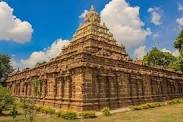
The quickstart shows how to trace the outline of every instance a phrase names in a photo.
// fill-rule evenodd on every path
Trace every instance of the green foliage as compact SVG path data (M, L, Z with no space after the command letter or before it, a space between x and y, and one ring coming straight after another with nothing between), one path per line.
M111 116L112 115L110 111L110 108L106 107L105 107L100 111L102 112L104 116Z
M131 106L130 108L133 110L139 110L153 108L162 106L162 104L158 102L153 102L155 103L147 103L139 105Z
M175 62L174 62L170 65L169 66L170 68L176 70L174 71L179 71L183 72L183 56L179 56Z
M152 50L144 56L144 59L143 59L146 64L151 66L155 66L159 65L157 66L163 66L161 67L166 68L175 61L176 61L176 59L171 53L167 52L163 52L159 50L156 48L152 48Z
M22 108L23 106L24 114L26 122L33 122L35 117L35 112L34 107L35 101L34 100L30 98L31 99L23 99L22 103L23 102Z
M12 68L10 61L11 63L11 58L9 56L0 54L0 83L3 83L7 78L9 73L13 72L13 66Z
M183 45L183 29L182 29L175 41L174 43L174 47L178 49L180 53L180 55L177 59L177 60L172 63L169 67L175 70L175 71L179 71L183 72L183 47L182 49Z
M64 119L68 120L72 120L77 118L77 113L73 111L67 110L61 112L61 117Z
M170 100L166 103L169 104L176 104L183 103L183 98L179 99L176 99Z
M54 114L55 113L55 109L50 106L45 106L41 108L40 107L40 111L47 114Z
M178 49L181 54L182 54L183 49L182 51L183 43L183 29L182 29L175 41L174 43L174 47Z
M81 116L83 118L96 118L96 115L94 111L84 111L80 113L79 112L79 116Z
M155 102L153 103L148 103L146 104L150 107L148 108L153 108L162 106L163 105L159 102Z
M13 119L14 122L15 120L15 119L17 116L18 112L16 108L16 105L14 105L11 112L10 112Z
M163 105L164 104L159 102L156 102L152 103L147 103L139 105L131 106L129 107L133 110L139 110L152 108L159 107ZM168 104L172 105L170 104L176 104L183 103L183 98L179 99L175 99L167 101L167 105Z
M62 113L62 110L59 110L55 112L57 116L57 117L61 117Z
M34 107L35 110L39 112L41 111L42 108L43 110L43 106L37 105L37 103Z
M9 92L6 88L0 85L0 113L1 115L2 111L11 109L14 103L14 101Z
M33 88L33 96L27 99L28 98L24 98L22 99L23 103L22 107L23 107L25 117L26 121L31 122L33 122L35 117L36 113L37 110L35 110L36 102L36 96L40 95L41 94L39 90L39 86L41 82L36 78L34 78L34 79L30 81L31 85Z

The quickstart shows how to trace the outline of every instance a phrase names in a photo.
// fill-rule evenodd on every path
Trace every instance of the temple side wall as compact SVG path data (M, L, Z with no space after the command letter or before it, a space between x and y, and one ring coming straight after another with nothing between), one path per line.
M42 82L41 83L38 87L39 91L40 94L36 96L34 94L34 90L30 83L31 79L27 80L23 81L25 80L18 81L8 82L7 86L13 96L17 98L28 98L32 96L36 97L37 99L37 103L43 105L53 106L59 108L68 109L72 109L81 111L83 108L83 96L84 98L83 89L83 83L84 79L83 78L83 74L81 71L81 69L77 69L79 70L73 73L75 74L57 75L59 74L49 74L46 79L42 79L40 78L38 79Z
M165 77L160 77L156 76L146 75L131 73L131 74L123 72L112 72L102 70L86 69L85 74L84 92L85 108L83 109L90 110L99 110L106 106L111 108L114 109L127 106L128 105L132 105L144 103L148 102L152 102L163 101L175 98L179 98L183 97L183 84L182 82L175 79L169 79Z
M48 74L46 78L40 78L41 83L39 87L40 95L41 96L37 96L37 103L44 105L51 105L55 107L66 109L72 109L80 111L85 110L99 110L107 106L114 109L127 106L133 104L133 105L147 102L162 101L177 98L183 97L183 83L181 80L153 75L142 74L131 72L132 73L126 72L118 72L111 70L113 69L108 70L101 68L98 69L86 67L84 68L78 68L74 70L69 73L57 74L56 73ZM34 95L34 90L30 82L31 79L22 80L16 81L8 82L8 87L12 95L13 96L19 98L26 98Z

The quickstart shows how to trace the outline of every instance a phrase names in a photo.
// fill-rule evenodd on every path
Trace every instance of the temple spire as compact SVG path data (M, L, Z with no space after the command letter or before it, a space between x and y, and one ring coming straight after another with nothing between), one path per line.
M86 15L85 18L85 22L88 23L88 22L95 23L100 23L100 16L95 10L94 6L92 4L90 10Z
M95 9L93 5L91 5L90 11L95 11Z

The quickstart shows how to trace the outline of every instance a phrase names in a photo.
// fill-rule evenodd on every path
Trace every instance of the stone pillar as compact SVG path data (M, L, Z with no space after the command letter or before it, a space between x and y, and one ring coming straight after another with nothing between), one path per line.
M117 90L116 85L116 80L115 76L108 76L108 87L107 85L108 88L106 92L109 92L109 97L114 99L115 97L116 99L116 88ZM104 88L105 90L105 87Z
M28 91L28 85L26 81L24 88L24 96L27 97Z
M167 97L168 92L167 91L167 80L168 79L164 78L162 83L163 91L163 96Z
M19 96L21 96L21 98L24 94L24 82L22 81L20 81L20 91Z
M28 97L31 97L31 85L32 84L28 83Z
M119 95L121 99L120 98L120 102L121 106L124 106L128 104L128 97L131 95L129 93L131 92L128 92L130 88L129 85L129 74L123 73L122 72L120 78L121 84L120 93L119 94L121 95Z
M16 96L20 96L20 82L19 80L16 84L16 87L17 91Z
M12 96L15 96L15 81L13 81L12 84Z
M143 99L147 102L149 102L153 99L150 97L152 97L154 89L153 88L153 80L152 76L148 75L144 75L142 76L143 78L143 82L144 96L145 98Z
M64 91L64 99L67 100L70 98L70 88L69 90L70 86L70 83L68 75L67 77L64 77L65 84Z
M80 100L84 98L84 89L83 89L84 75L82 74L75 74L72 76L72 80L75 84L75 89L76 93L75 91L75 97L76 99L80 99Z
M85 98L86 99L91 99L92 97L92 74L90 70L89 69L85 71L84 76L84 90L83 88L84 92L83 91Z
M72 78L72 85L73 83L74 87L72 87L72 96L73 96L75 97L71 99L75 102L71 103L71 104L70 108L76 110L83 110L86 108L81 107L84 103L84 99L85 99L84 95L85 91L84 86L84 74L80 71L82 70L77 69L79 70L76 70L74 74L73 74L71 78ZM62 88L64 88L64 86L65 82L63 80L62 84ZM63 93L64 92L66 91L62 91L62 95ZM73 104L75 105L72 105Z
M130 84L131 85L130 89L130 93L131 97L136 97L137 95L137 87L136 76L135 75L131 75L130 80L131 81Z
M47 85L48 91L47 99L54 99L55 93L55 87L54 89L55 85L55 82L56 80L54 76L56 76L54 74L50 74L50 75L48 79L47 83L48 87Z
M61 82L61 93L59 94L62 96L60 96L62 100L64 97L65 91L64 90L65 86L65 82L64 77L62 77Z
M55 81L57 82L57 97L56 95L57 99L61 99L61 82L59 77L59 80Z
M45 88L46 86L46 82L44 81L42 81L42 87L41 98L44 98L46 94Z

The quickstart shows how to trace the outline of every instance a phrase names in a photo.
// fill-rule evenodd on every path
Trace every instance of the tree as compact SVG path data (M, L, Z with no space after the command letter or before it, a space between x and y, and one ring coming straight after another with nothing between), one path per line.
M176 61L176 57L174 57L171 53L167 52L163 52L159 50L156 48L152 48L152 50L144 56L144 59L143 59L146 64L152 66L163 66L161 67L166 68L175 61Z
M9 92L6 88L0 85L0 116L4 110L6 110L10 109L13 105L14 102L12 101L14 101Z
M179 56L176 61L174 61L171 65L170 63L169 68L176 70L174 71L179 71L183 72L183 57L181 56Z
M9 73L13 72L13 68L10 63L11 63L11 58L9 56L0 54L0 84L2 84L7 78Z
M177 60L172 63L169 67L177 71L182 71L183 73L183 28L177 37L174 43L174 47L179 50L180 54L180 55L177 59Z
M183 49L182 51L183 43L183 29L182 29L175 41L174 43L174 47L179 50L180 54L182 54Z

